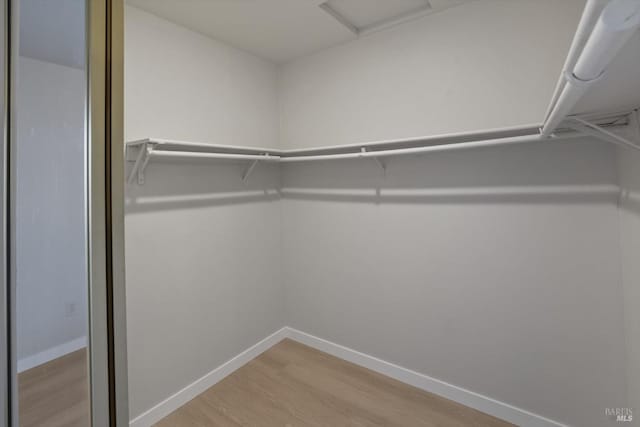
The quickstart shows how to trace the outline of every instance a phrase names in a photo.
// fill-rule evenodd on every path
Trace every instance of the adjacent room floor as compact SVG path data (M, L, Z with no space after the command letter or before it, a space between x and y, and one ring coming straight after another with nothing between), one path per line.
M279 426L412 426L448 426L502 427L513 425L451 401L423 391L290 340L284 340L155 425L161 427L192 426Z
M24 427L85 427L89 425L88 385L87 376L87 359L86 350L82 349L31 369L19 374L19 426Z

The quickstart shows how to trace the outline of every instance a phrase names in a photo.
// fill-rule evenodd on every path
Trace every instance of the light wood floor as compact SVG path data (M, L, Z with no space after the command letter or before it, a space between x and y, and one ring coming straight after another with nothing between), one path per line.
M329 427L362 426L460 427L464 426L485 427L503 427L512 425L480 412L410 386L315 350L290 340L284 340L158 423L157 427L188 427L208 426L231 427L269 427L324 426Z
M19 374L18 378L19 394L19 423L21 427L84 427L89 426L89 406L87 372L86 350L82 349Z

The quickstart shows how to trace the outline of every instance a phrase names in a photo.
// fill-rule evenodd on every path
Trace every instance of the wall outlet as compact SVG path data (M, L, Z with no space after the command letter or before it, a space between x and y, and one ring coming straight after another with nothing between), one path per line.
M68 317L74 317L77 311L77 304L74 302L69 302L65 303L65 316Z

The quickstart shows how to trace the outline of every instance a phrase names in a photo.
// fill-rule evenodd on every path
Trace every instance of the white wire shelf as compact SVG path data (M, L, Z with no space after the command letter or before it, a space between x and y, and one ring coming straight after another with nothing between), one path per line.
M150 160L156 158L211 159L241 161L247 161L248 165L242 175L242 180L246 181L258 163L292 163L365 158L374 160L385 173L387 165L383 159L387 157L479 148L558 140L586 136L593 136L609 142L633 148L640 149L639 145L613 134L600 126L577 118L568 118L566 125L574 130L559 132L549 137L542 136L538 127L529 126L506 128L493 130L379 141L336 146L287 150L214 144L150 138L127 142L127 159L134 162L127 180L131 184L137 179L138 184L143 184L145 170ZM605 123L609 126L619 126L619 118ZM630 112L619 116L627 118ZM631 120L622 125L628 125Z

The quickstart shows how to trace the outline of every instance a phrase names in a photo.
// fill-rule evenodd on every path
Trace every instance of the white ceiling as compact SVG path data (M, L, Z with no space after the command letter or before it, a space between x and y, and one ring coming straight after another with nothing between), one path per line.
M128 3L242 49L276 62L285 62L297 57L356 38L355 34L319 7L325 0L128 0ZM82 69L85 61L85 0L20 0L20 55ZM574 109L573 114L623 111L640 107L640 33L639 31L614 60L601 80L595 84ZM408 13L424 10L427 0L329 0L328 4L361 30L381 22L404 16ZM432 12L473 0L429 0Z
M405 16L410 16L419 12L431 10L431 4L429 0L405 0L399 1L377 0L327 0L323 6L338 14L339 19L344 19L358 31L362 31L369 28L373 28L385 22Z
M281 63L359 37L353 31L319 6L328 0L127 0L129 4L236 47L277 63ZM330 0L330 6L350 21L358 29L366 29L386 21L406 17L408 13L415 12L423 16L425 8L431 5L432 12L473 0Z

